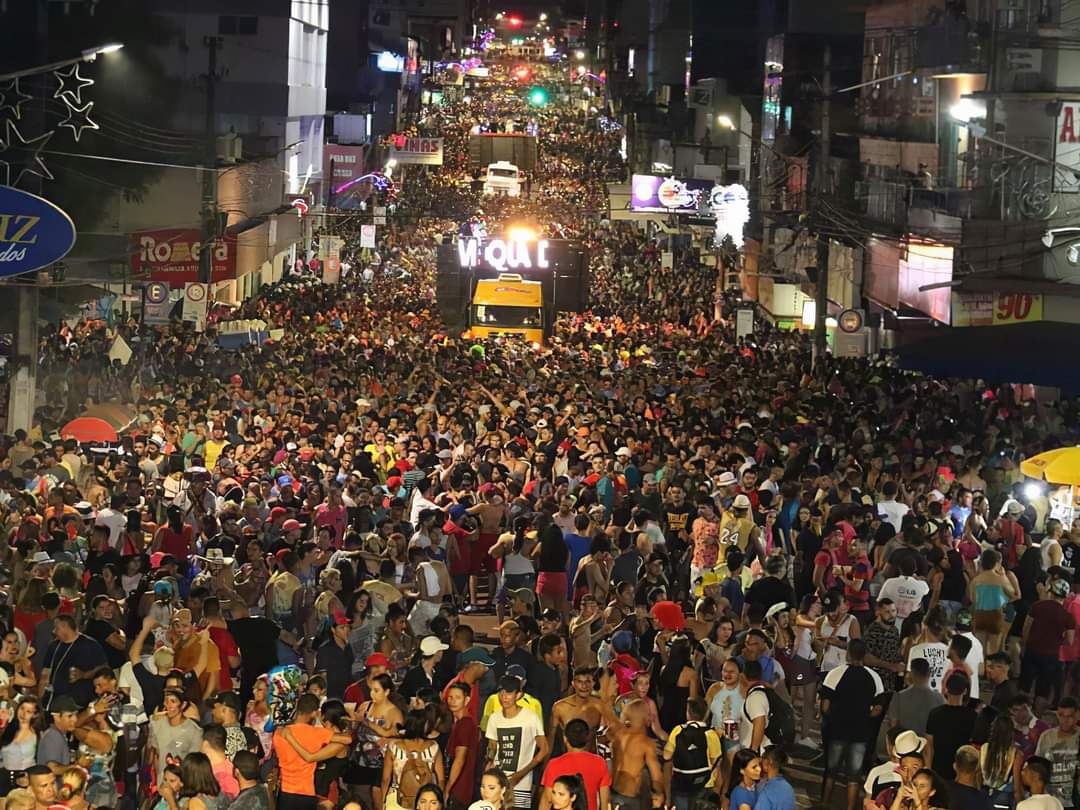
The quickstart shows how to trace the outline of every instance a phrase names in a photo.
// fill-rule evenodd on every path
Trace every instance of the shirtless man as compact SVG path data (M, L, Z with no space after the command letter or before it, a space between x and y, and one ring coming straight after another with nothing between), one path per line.
M571 695L555 702L550 720L553 743L553 750L559 750L561 732L570 721L576 719L584 720L592 732L590 736L591 741L587 750L594 751L596 733L600 727L603 719L603 709L600 699L593 694L595 667L577 667L571 683L573 691Z
M647 714L641 701L634 701L624 708L621 721L610 716L609 734L612 739L613 761L613 774L611 804L620 806L625 810L648 810L641 798L642 786L642 773L648 768L652 798L647 807L654 807L657 796L662 797L663 774L656 751L656 744L646 733Z
M471 605L478 605L477 592L478 576L488 576L488 593L494 595L496 590L495 561L489 552L498 539L506 518L506 505L501 492L495 485L489 482L482 485L478 492L484 500L466 511L479 521L479 535L470 554L472 564L469 580L469 592Z

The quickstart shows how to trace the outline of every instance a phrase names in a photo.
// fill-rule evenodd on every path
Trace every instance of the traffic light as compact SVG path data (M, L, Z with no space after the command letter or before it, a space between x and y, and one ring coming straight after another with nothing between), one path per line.
M545 88L536 86L530 89L528 96L528 100L531 105L539 107L545 106L548 101L548 94Z

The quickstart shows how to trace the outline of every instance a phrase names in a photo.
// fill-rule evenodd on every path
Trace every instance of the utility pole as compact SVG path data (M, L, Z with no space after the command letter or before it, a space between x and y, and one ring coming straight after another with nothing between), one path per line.
M217 52L224 42L220 36L204 36L204 44L208 50L208 70L204 77L206 85L205 135L205 152L202 182L202 201L200 215L202 230L199 270L199 281L208 284L212 282L212 261L214 241L219 237L219 227L217 205L217 179L216 164L217 160L216 127L216 85L220 78L217 67Z
M816 252L817 272L815 304L815 321L812 359L814 370L818 369L826 354L826 332L829 241L825 234L822 198L825 194L828 177L828 166L831 149L830 113L831 95L831 46L827 43L824 48L821 116L819 142L820 151L815 174L815 225L817 232Z

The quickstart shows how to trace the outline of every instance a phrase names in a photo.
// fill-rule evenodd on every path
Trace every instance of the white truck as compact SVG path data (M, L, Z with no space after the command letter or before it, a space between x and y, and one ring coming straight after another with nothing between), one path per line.
M515 164L505 161L498 161L488 165L484 178L483 191L484 196L497 195L503 195L511 197L517 197L521 195L521 183L520 170Z

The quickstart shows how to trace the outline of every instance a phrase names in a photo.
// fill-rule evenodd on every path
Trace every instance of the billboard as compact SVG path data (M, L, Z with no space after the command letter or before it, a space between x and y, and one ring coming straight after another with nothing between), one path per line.
M65 212L47 200L24 191L0 185L0 277L15 276L45 267L63 258L73 248L76 238L76 227Z
M202 247L201 232L196 228L182 229L173 228L133 232L134 251L132 259L132 267L135 274L147 280L164 282L175 288L199 280L199 259ZM212 281L217 282L236 279L236 236L227 236L213 243L211 260Z
M1057 163L1076 168L1080 173L1080 101L1067 101L1062 103L1056 121L1055 142L1055 159ZM1080 178L1063 169L1055 168L1054 175L1054 190L1061 192L1080 193Z
M398 164L443 165L443 138L433 138L408 137L403 139L397 139L390 144L389 157L396 160Z
M346 145L326 143L323 150L323 159L324 163L323 176L335 189L363 175L364 173L366 146Z
M691 178L687 179L636 174L632 176L630 206L632 211L687 214L711 216L710 194L714 184L712 180Z

